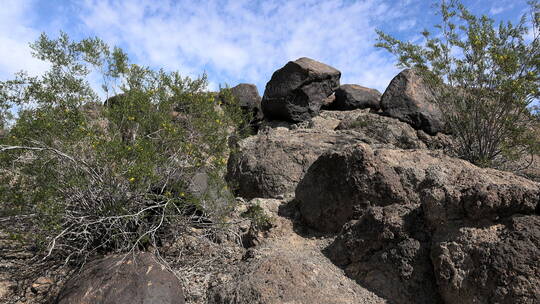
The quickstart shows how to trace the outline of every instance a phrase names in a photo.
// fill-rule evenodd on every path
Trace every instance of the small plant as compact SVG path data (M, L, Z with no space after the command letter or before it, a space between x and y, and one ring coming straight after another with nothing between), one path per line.
M364 128L368 127L370 123L365 117L361 116L360 116L350 124L350 128Z
M273 219L267 215L264 209L257 203L249 206L248 208L241 216L250 220L251 220L252 225L255 229L262 230L266 230L270 229L273 225Z

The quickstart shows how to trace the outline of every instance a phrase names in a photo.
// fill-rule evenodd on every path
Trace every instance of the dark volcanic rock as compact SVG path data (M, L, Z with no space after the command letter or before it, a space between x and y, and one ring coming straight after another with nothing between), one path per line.
M237 189L237 195L250 199L255 197L272 198L295 191L296 186L310 166L318 157L328 150L347 145L362 142L378 147L410 149L443 148L448 145L446 135L429 136L421 131L416 131L409 125L396 119L391 118L372 113L367 109L361 109L350 111L322 111L320 115L313 118L307 122L296 124L275 121L271 122L267 121L263 122L260 133L237 142L229 160L227 178L233 188Z
M360 144L335 151L330 151L324 154L315 161L296 188L296 197L300 202L300 211L307 224L321 231L338 232L342 225L370 206L384 206L392 204L413 204L422 203L426 219L434 227L458 219L468 220L474 222L480 220L492 220L517 213L530 214L534 213L540 200L540 188L538 184L510 173L489 169L482 169L462 160L449 157L440 152L421 150L375 149L365 144Z
M327 65L311 59L303 57L295 61L290 61L282 68L274 72L270 81L267 83L262 102L262 109L265 117L269 119L296 122L301 122L317 115L321 107L339 86L340 72L334 68Z
M264 198L275 198L288 193L293 193L297 185L311 164L322 154L327 150L337 145L350 144L355 142L359 139L353 135L345 135L332 131L324 132L308 129L289 130L281 127L261 132L255 136L249 137L239 142L238 146L229 158L226 178L236 191L236 195L249 199L257 197Z
M357 109L370 108L374 110L380 110L380 103L381 93L377 90L353 84L346 84L340 86L335 93L335 100L327 107L331 110L352 110Z
M371 205L387 205L407 200L407 194L400 182L399 175L388 166L378 161L368 144L360 144L340 151L330 151L324 154L315 161L296 188L296 198L300 203L300 211L305 222L310 226L320 231L331 232L339 232L343 224L352 219L357 210L364 209Z
M492 224L475 227L463 227L456 229L448 229L439 231L433 242L432 256L437 282L442 298L449 304L474 303L483 304L494 303L509 304L513 303L526 304L540 303L540 216L521 216L517 215L504 220L499 224Z
M423 140L428 141L427 139L420 139L417 135L417 131L408 124L392 118L365 112L351 119L345 119L340 122L335 129L342 131L348 130L360 133L367 137L366 143L373 144L387 144L404 149L426 149L427 147ZM432 136L426 136L431 140Z
M126 98L126 94L125 93L121 93L116 95L115 95L108 98L104 101L104 106L109 107L113 107L119 105L123 102L124 102Z
M264 213L272 218L273 227L261 234L255 247L251 247L236 265L234 271L230 271L211 284L207 294L208 304L320 304L348 304L352 303L373 304L383 304L388 302L358 284L353 280L343 275L343 271L329 260L321 251L328 244L326 240L315 238L308 238L298 234L292 219L283 215L291 215L296 214L294 204L282 204L280 200L266 199L257 199L249 203L258 205L265 209Z
M381 107L385 115L396 118L404 122L408 123L416 129L420 129L432 135L444 131L444 125L443 116L439 108L434 102L434 96L417 72L409 69L406 69L393 78L389 85L381 97Z
M393 303L437 303L437 289L445 303L537 303L539 295L540 267L538 261L540 242L540 219L537 214L540 202L540 184L507 172L477 167L465 161L449 157L438 151L389 149L363 144L326 152L314 162L296 189L296 198L299 202L299 210L305 223L317 230L327 232L341 232L328 250L328 256L350 276Z
M155 257L148 253L140 253L134 257L130 255L126 256L122 255L112 256L87 264L80 274L70 279L59 295L57 304L81 304L85 303L102 304L131 303L150 304L181 304L185 303L182 287L178 279L161 265L155 261Z
M366 287L394 303L400 304L413 303L441 303L438 295L431 262L429 257L430 249L430 235L423 219L420 205L399 205L395 204L383 207L371 207L356 221L352 221L345 225L341 233L327 249L327 255L338 265L344 268L347 275Z
M250 109L260 107L261 98L258 92L257 86L253 84L241 83L236 86L231 88L231 92L233 96L237 99L240 107L243 108Z
M256 132L260 123L263 118L263 115L261 107L261 98L258 92L257 87L253 84L241 83L231 89L232 95L237 99L242 110L246 113L250 113L252 117L252 121L249 122L251 126Z
M538 208L540 201L540 185L510 173L477 167L465 161L449 157L437 151L388 149L364 144L357 144L337 150L329 150L315 161L296 188L296 196L304 223L321 232L341 232L326 252L333 262L344 268L347 275L394 303L437 303L439 291L446 303L513 303L537 303L540 274L538 260L540 242Z

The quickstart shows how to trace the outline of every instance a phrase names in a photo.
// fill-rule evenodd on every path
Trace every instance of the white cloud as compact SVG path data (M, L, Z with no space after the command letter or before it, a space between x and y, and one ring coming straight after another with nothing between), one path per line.
M227 81L234 86L236 81L256 83L262 92L273 71L282 66L288 61L307 56L334 66L342 71L342 83L357 83L383 90L397 71L387 55L376 50L373 46L375 39L374 28L380 23L399 16L399 11L394 8L390 14L388 5L375 0L357 1L333 0L321 1L313 0L291 1L222 1L212 0L195 3L188 1L156 1L146 0L132 1L84 0L82 20L87 29L111 43L125 47L138 63L179 70L185 75L196 76L207 70L211 83Z
M0 12L0 80L4 80L12 78L14 73L23 70L27 71L33 75L41 73L47 69L47 64L32 57L29 43L36 40L40 32L32 28L29 23L31 9L34 4L32 0L3 0Z
M412 29L416 24L416 20L414 19L409 19L403 21L398 24L398 30L400 31L404 31Z
M499 14L503 12L508 9L505 7L499 6L495 6L491 8L489 12L490 14L495 15Z

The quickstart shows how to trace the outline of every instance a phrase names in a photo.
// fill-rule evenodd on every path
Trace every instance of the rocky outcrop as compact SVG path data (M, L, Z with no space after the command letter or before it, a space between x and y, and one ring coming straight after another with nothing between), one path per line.
M359 85L351 84L346 84L340 86L335 92L335 99L328 107L328 109L333 110L349 110L369 108L376 111L380 109L380 102L381 94L378 90L364 87Z
M434 277L432 264L429 257L430 247L429 230L423 219L420 204L408 205L395 204L383 207L369 207L357 221L352 221L345 225L342 232L327 250L328 257L344 269L347 275L384 298L389 299L394 303L421 303L430 304L441 303Z
M423 204L427 220L433 225L439 225L457 219L464 219L475 221L482 219L492 219L517 213L532 214L540 199L540 188L538 184L510 173L489 169L482 169L462 160L449 157L440 152L423 150L374 149L366 144L358 144L339 151L330 151L321 156L310 168L296 189L296 198L301 202L300 209L307 223L318 230L338 232L343 224L354 218L354 214L360 212L370 206L384 206L397 203L406 204Z
M359 142L390 148L417 149L435 148L440 149L450 145L451 140L445 135L430 136L420 131L415 130L407 124L391 118L372 113L366 109L350 111L322 111L320 115L300 124L294 124L282 122L265 122L258 135L249 137L238 142L229 159L227 179L233 188L237 189L236 194L247 199L258 197L267 198L275 198L295 191L297 185L313 162L326 151Z
M445 302L449 304L468 303L499 303L503 304L520 303L540 303L540 264L538 260L540 256L540 216L531 216L515 215L497 222L478 226L448 227L437 232L433 241L433 249L431 254L440 293Z
M236 195L249 199L257 197L264 198L276 198L293 192L297 184L301 179L309 167L322 153L336 145L352 143L359 139L351 135L342 135L332 131L322 132L310 129L303 129L291 130L284 128L274 128L261 132L256 136L249 137L239 142L235 152L229 158L228 165L227 180L236 191Z
M134 255L124 255L110 256L86 265L81 273L70 279L66 284L60 294L57 303L62 304L93 303L97 304L132 303L177 304L185 303L182 287L178 279L163 266L156 262L156 258L147 252Z
M540 266L534 262L538 255L540 244L539 224L540 184L507 172L477 167L465 161L450 157L439 151L379 148L375 145L357 144L338 150L328 151L315 161L297 187L296 197L303 220L311 227L320 231L339 233L333 244L327 248L327 255L351 277L393 303L513 303L536 303L539 294L537 286L540 279Z
M332 67L312 59L303 57L295 61L290 61L283 67L273 73L271 80L267 83L262 102L262 109L265 117L272 120L280 120L294 122L301 122L317 115L322 105L328 102L327 100L339 86L340 72Z
M427 149L429 141L435 141L436 139L430 135L425 138L418 137L418 132L409 125L392 118L366 112L362 112L362 114L350 119L344 119L337 125L336 130L343 131L347 130L351 132L362 134L366 138L365 142L371 144L386 145L390 147L395 147L405 149ZM441 148L445 145L441 143Z
M411 125L416 129L420 129L431 135L435 135L438 132L442 132L445 130L442 112L434 102L434 95L418 73L413 70L406 69L393 78L381 98L381 107L385 115L396 118Z
M114 95L106 99L103 104L106 107L113 107L121 105L125 100L127 97L126 98L126 93L119 93L121 94Z
M224 275L217 285L209 290L208 303L215 304L276 304L289 303L304 304L321 303L344 304L354 303L369 304L382 304L387 302L343 275L341 270L324 256L321 250L327 243L326 239L311 238L296 232L295 222L290 216L295 212L294 207L283 201L278 212L271 216L276 219L275 226L267 234L256 247L249 249L242 260L236 266L237 271ZM258 199L256 204L265 205L275 205L276 200L262 200Z
M245 83L241 83L231 88L231 93L237 100L240 107L246 109L260 108L261 98L258 92L256 85L252 84Z

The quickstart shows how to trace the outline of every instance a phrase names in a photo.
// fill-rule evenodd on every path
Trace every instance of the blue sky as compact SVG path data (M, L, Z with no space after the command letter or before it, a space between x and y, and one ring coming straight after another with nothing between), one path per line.
M237 0L222 1L144 0L0 0L0 80L10 79L18 70L25 70L32 74L39 74L48 66L31 57L29 45L42 31L55 38L61 29L75 39L97 35L110 44L122 47L135 63L168 70L178 70L184 75L195 77L205 72L209 75L210 89L215 89L221 84L235 85L242 82L255 83L263 95L265 85L274 71L290 60L306 56L334 66L342 72L342 83L353 83L375 88L383 92L392 77L399 72L392 55L374 47L377 28L403 39L418 41L420 31L425 28L431 29L438 19L433 13L432 0L307 0L271 1ZM475 13L488 15L498 20L517 21L527 7L526 0L464 0L465 4Z

